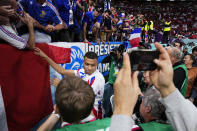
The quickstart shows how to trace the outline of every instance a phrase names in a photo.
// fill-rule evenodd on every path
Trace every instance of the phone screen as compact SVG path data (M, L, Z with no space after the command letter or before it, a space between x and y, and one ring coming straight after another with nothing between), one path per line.
M142 49L138 49L140 50L133 50L129 53L131 65L131 70L134 71L138 70L139 71L154 70L158 67L157 66L153 61L154 59L158 59L159 57L160 52L156 50Z

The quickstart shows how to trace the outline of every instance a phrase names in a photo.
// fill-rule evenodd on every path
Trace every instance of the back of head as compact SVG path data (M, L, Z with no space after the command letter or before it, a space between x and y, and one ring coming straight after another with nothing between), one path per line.
M192 53L197 52L197 46L195 46L194 48L193 46Z
M86 53L84 57L85 59L85 57L89 59L97 59L98 61L98 57L96 53L94 52L90 52L90 51Z
M165 114L165 109L164 105L160 102L161 96L161 94L156 89L148 88L144 94L144 105L146 106L150 106L151 108L151 112L152 116L157 117L159 119L163 119L163 117Z
M61 81L58 86L56 90L55 96L56 100L56 104L60 114L64 121L71 123L77 123L81 120L85 118L90 114L92 109L93 109L94 99L95 101L95 96L93 90L88 84L88 83L83 80L80 78L73 76L68 76L62 80Z

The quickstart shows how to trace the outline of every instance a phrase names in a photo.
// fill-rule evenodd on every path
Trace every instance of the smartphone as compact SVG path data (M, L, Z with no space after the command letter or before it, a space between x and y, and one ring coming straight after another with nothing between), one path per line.
M128 52L130 57L131 66L131 70L134 71L138 71L136 70L141 71L154 70L158 67L157 66L153 61L154 59L158 59L160 54L160 52L156 50L146 49L138 49L134 50L131 50Z

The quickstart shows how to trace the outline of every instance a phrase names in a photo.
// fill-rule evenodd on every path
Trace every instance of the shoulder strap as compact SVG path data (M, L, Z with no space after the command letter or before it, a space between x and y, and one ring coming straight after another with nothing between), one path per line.
M186 96L186 92L188 77L188 72L186 66L183 64L173 67L174 71L175 70L179 68L185 69L184 70L186 74L186 77L182 85L180 90L181 94L185 97Z

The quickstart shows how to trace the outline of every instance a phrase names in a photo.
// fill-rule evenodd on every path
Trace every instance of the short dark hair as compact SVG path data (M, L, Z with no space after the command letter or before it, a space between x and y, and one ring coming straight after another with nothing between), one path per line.
M196 46L192 49L192 53L196 51L197 53L197 46Z
M74 123L78 122L83 119L87 117L91 112L92 111L95 99L95 95L93 90L89 85L89 84L80 78L79 78L75 76L66 76L65 78L61 80L57 87L55 95L57 108L58 108L60 116L62 117L64 121L70 123Z
M98 61L98 57L96 53L94 52L87 52L84 57L85 58L86 57L90 59L97 59Z
M179 43L181 48L184 44L185 46L185 43L179 40L175 40L173 44L174 47L175 45L175 43Z
M193 61L192 64L196 63L196 61L195 56L191 54L186 54L189 55L191 60Z

